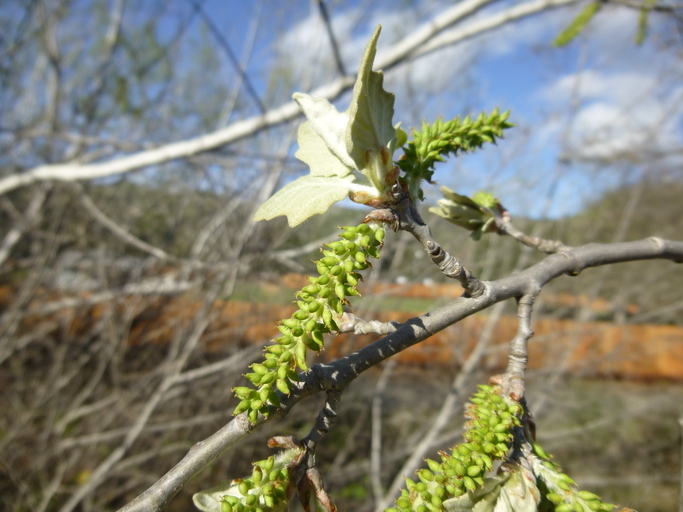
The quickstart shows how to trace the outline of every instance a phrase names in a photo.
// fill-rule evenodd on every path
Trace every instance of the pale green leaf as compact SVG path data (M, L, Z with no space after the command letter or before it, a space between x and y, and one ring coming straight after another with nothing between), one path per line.
M352 173L352 169L346 166L330 149L322 137L316 133L309 122L305 122L300 127L298 131L298 138L299 150L294 155L300 160L307 164L310 168L312 176L319 176L328 177L332 176L343 177L347 176Z
M198 492L193 495L193 502L196 508L203 512L221 512L221 503L223 496L227 495L236 496L240 496L236 486L231 482L225 482L212 488Z
M383 90L383 73L372 71L372 67L376 51L376 44L382 27L377 27L365 51L354 88L352 101L348 111L349 121L346 137L346 144L347 152L355 163L357 169L362 170L365 166L365 151L369 149L376 150L383 146L387 146L394 137L395 129L392 123L395 95Z
M501 490L495 507L494 512L536 512L538 503L541 501L540 492L537 486L535 477L531 470L527 469L520 465L513 465L511 464L507 466L513 469L508 480L506 481Z
M456 498L452 498L444 501L443 506L447 512L493 512L495 504L499 496L502 486L510 475L505 473L504 474L493 476L484 479L484 485L473 492L469 491L465 494Z
M351 168L355 168L355 164L352 158L348 154L346 142L346 133L349 122L349 117L346 112L340 113L333 105L323 98L315 98L303 93L294 93L293 98L299 105L301 109L307 118L313 131L319 135L332 153L346 166Z
M275 194L261 206L254 216L254 221L268 220L281 215L287 216L289 226L294 227L316 214L325 213L331 205L347 197L350 183L355 179L352 175L344 178L306 175L288 184Z

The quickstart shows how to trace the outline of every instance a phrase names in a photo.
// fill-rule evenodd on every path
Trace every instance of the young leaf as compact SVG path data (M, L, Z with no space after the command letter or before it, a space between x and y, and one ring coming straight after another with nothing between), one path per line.
M314 98L304 93L295 93L293 97L307 118L311 128L324 142L328 148L346 167L355 168L354 160L348 155L346 140L346 134L349 118L346 112L341 113L337 111L336 107L323 98ZM299 141L299 145L303 149L310 140Z
M383 73L372 71L372 66L376 52L376 44L382 27L378 26L366 48L354 88L353 97L348 113L349 119L346 136L346 150L355 163L357 169L362 170L365 166L365 153L368 149L377 151L380 147L388 145L395 135L395 129L392 123L394 108L395 95L383 90Z
M593 2L588 4L556 38L553 42L553 46L564 46L570 43L573 39L577 37L600 9L602 5L600 2Z
M254 216L254 220L268 220L280 215L287 216L289 226L294 227L316 214L325 213L331 205L347 197L349 190L349 186L354 179L353 175L342 178L334 176L327 177L306 175L295 180L284 187L280 190L261 206Z
M311 172L311 176L316 176L327 177L336 176L342 178L352 173L353 169L344 164L344 160L340 159L337 155L333 153L328 145L325 141L313 128L310 122L306 122L299 127L298 136L299 150L294 155L300 160L309 165Z

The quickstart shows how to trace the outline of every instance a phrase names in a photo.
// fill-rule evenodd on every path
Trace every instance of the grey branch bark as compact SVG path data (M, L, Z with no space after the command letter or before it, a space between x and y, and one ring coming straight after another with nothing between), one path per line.
M483 293L475 297L461 297L428 313L411 319L401 325L397 330L374 343L336 361L313 366L309 372L301 374L297 389L288 397L284 397L281 409L268 419L285 415L299 400L322 391L340 393L358 376L366 370L473 314L502 301L535 293L550 281L564 274L576 274L588 268L630 261L662 259L683 263L683 242L654 238L636 241L608 244L591 244L548 256L540 262L525 270L495 281L483 282ZM243 413L213 435L195 445L179 463L146 491L121 509L120 512L161 512L186 483L261 424L269 420L262 420L258 425L251 425Z

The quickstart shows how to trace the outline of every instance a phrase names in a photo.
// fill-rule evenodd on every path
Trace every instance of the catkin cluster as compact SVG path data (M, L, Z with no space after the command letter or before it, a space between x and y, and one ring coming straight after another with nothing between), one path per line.
M337 321L348 301L347 297L359 295L357 287L361 276L358 272L370 268L369 258L379 258L385 232L378 222L344 227L339 240L325 245L322 258L315 262L319 277L309 277L310 284L296 294L298 308L290 318L282 320L278 326L281 335L265 348L265 361L251 365L251 372L244 376L256 387L237 387L232 390L241 401L235 409L234 414L248 411L249 421L256 423L259 413L268 416L270 406L280 407L280 400L277 391L289 395L293 382L298 382L298 371L307 371L307 350L318 352L324 348L323 334L338 330Z
M562 471L559 465L551 461L551 456L535 441L532 445L534 454L540 461L540 467L536 467L535 471L540 477L545 488L543 499L553 504L547 509L557 512L609 512L615 509L615 505L603 502L600 497L591 492L584 490L579 490L574 480Z
M434 163L444 161L443 156L451 153L455 155L460 151L468 151L481 147L485 142L493 143L497 138L503 137L503 130L514 126L507 122L509 111L501 113L495 108L490 114L481 113L474 121L469 115L462 120L458 117L446 122L439 119L431 125L423 122L422 131L413 131L413 140L403 146L404 156L397 162L404 174L413 200L423 200L423 195L419 186L422 180L431 181L434 171Z
M286 505L288 501L287 491L290 481L290 473L288 467L278 467L274 457L270 455L268 459L256 462L251 476L236 483L236 495L224 495L220 505L222 512L263 512L267 510L275 510Z
M472 396L466 414L470 420L466 425L467 430L464 436L467 442L454 447L450 454L440 451L441 463L427 459L428 468L417 470L418 482L406 478L406 487L396 502L396 507L388 508L385 512L442 512L444 500L460 496L483 485L485 473L493 469L493 462L504 458L512 440L512 429L520 423L518 418L522 411L520 404L505 399L498 394L498 388L482 385L477 393Z

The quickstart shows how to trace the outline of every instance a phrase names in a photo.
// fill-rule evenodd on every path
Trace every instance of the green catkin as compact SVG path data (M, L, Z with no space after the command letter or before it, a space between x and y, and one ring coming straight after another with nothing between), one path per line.
M307 351L320 352L324 347L323 333L338 331L337 320L344 311L344 306L349 303L348 298L360 294L356 287L361 279L359 271L370 267L370 258L378 258L384 241L385 231L378 222L343 227L340 239L325 245L322 251L324 256L315 263L319 276L309 278L309 284L296 293L297 309L290 318L281 320L277 327L282 336L272 340L273 344L265 347L266 359L262 362L251 365L252 372L244 375L257 389L241 387L232 390L241 401L235 409L234 414L249 411L248 416L251 423L258 421L258 413L268 416L270 406L280 406L275 390L287 395L291 393L292 383L298 381L297 372L308 370Z

